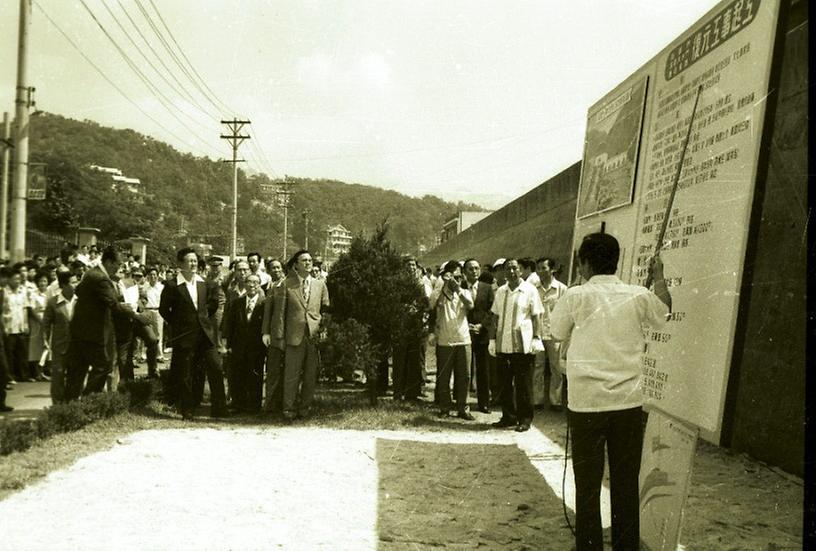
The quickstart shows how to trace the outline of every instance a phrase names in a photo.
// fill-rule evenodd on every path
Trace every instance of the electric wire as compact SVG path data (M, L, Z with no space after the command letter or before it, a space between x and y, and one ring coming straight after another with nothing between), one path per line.
M172 107L172 102L152 82L138 67L116 41L97 17L84 0L79 0L85 9L103 33L114 46L117 51L136 75L154 95L154 96L170 114L174 118L192 135L220 155L221 153L216 149L206 140L200 136L182 120L178 116ZM182 112L189 118L190 116ZM184 139L182 143L187 143Z
M170 69L156 50L144 34L121 0L117 0L118 5L140 37L144 43L149 49L165 70L184 92L185 97L202 112L209 114L187 89L184 85L176 76L175 72Z
M40 3L35 0L34 4L54 27L79 54L97 71L103 79L111 85L121 96L131 104L148 119L167 134L183 144L187 142L156 119L146 111L114 82L70 37L45 10Z

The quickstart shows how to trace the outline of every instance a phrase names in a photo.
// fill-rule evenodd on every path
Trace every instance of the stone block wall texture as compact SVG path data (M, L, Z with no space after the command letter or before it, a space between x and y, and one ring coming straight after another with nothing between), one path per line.
M451 259L463 260L470 257L478 259L483 265L499 258L512 256L537 258L545 255L552 256L563 265L561 280L565 276L569 263L581 162L579 161L550 179L490 215L423 256L419 261L425 266L434 266Z
M756 243L750 244L745 267L753 270L753 277L743 299L747 308L742 356L732 368L729 393L733 393L732 409L725 414L733 416L730 441L722 444L801 476L804 472L804 444L806 319L808 150L808 23L807 2L795 2L787 8L786 24L779 32L784 34L781 62L775 110L771 119L770 149L766 152L767 166L766 178L757 185L764 185Z

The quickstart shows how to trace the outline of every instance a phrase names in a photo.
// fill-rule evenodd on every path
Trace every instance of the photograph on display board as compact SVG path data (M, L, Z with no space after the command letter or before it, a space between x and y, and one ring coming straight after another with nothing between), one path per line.
M577 217L582 218L632 203L637 159L640 141L648 78L644 78L606 101L594 107L588 114L586 140L578 202Z

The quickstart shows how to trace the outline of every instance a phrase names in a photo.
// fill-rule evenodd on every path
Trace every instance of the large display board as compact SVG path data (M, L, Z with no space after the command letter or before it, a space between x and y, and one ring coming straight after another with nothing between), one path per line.
M727 383L733 349L740 290L755 183L779 4L779 0L730 0L721 3L620 86L596 104L589 112L614 99L624 87L648 75L649 81L633 204L605 213L576 218L575 244L602 225L620 240L624 254L619 271L624 281L643 284L646 275L645 266L654 251L699 85L702 89L662 252L675 309L664 330L647 332L647 349L643 357L643 391L647 404L702 429L704 438L717 442L719 438ZM581 186L588 184L589 171L583 166ZM586 149L593 147L588 133Z

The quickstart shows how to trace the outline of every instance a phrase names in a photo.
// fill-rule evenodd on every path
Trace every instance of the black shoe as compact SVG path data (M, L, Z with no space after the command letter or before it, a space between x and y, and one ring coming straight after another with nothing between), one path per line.
M0 407L0 412L10 412L14 410L13 406L3 405L1 406Z
M193 414L189 412L184 412L186 413L182 413L182 420L185 421L190 421L194 420L194 416Z
M530 424L526 423L520 423L516 426L515 431L518 432L525 432L529 430L530 428Z
M492 423L492 426L498 428L506 428L516 426L517 423L514 420L507 418L502 417L499 421Z
M559 412L562 411L563 411L563 406L554 404L551 404L549 407L550 410Z
M445 418L450 417L450 412L448 411L441 411L437 413L437 417L441 418Z
M487 414L491 413L491 411L489 407L487 406L480 406L477 408L479 412Z
M210 414L211 418L226 418L230 417L230 412L226 409L215 409L217 410L212 410Z
M468 421L472 421L476 419L468 412L466 411L463 412L459 412L457 415L458 418L461 419Z

